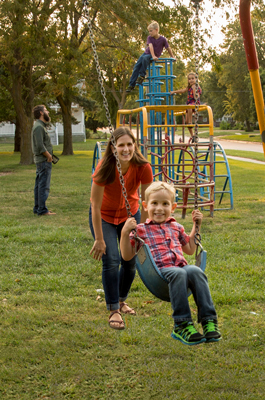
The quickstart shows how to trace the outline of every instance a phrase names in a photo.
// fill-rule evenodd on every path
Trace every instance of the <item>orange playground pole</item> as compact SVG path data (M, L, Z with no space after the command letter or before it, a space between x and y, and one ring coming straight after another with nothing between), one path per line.
M251 0L240 0L239 12L241 28L245 50L247 62L251 80L255 103L259 125L263 148L264 155L265 157L265 118L264 101L262 89L259 72L259 66L256 49L255 42L251 20L250 9L251 4Z

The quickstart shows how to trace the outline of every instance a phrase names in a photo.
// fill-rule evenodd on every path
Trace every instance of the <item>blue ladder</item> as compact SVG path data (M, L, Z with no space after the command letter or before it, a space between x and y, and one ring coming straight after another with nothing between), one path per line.
M214 150L213 148L214 160L213 159L214 167L214 180L215 184L214 191L214 199L216 202L218 198L219 199L217 208L215 205L214 210L224 210L233 209L233 198L232 179L229 164L224 150L221 144L217 142L213 142ZM220 207L222 202L224 198L224 195L229 195L230 205L226 207ZM218 173L217 166L223 164L225 167L225 173ZM207 188L207 192L205 194L205 187L200 189L202 196L208 194L208 197L210 197L209 188ZM207 169L204 167L202 172L207 176L209 176ZM206 152L205 161L207 161L210 153L208 148L208 151ZM216 160L218 155L224 159ZM218 188L221 183L221 189ZM203 208L207 211L209 209Z

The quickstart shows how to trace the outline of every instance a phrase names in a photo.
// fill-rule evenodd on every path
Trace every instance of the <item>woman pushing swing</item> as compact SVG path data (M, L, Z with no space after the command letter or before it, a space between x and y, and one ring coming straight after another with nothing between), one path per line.
M90 228L95 241L90 253L94 259L98 260L102 259L103 270L102 271L102 278L107 308L110 312L109 320L109 324L111 328L120 330L126 328L121 313L136 315L135 311L125 303L127 297L134 278L136 269L134 257L128 261L124 261L120 254L118 246L122 228L128 216L118 169L116 165L116 159L114 155L115 150L110 138L103 158L99 163L93 175L93 182L91 192L91 203L89 219ZM139 199L137 191L141 184L141 196L144 201L145 189L150 185L153 180L152 170L150 164L139 151L132 132L126 127L120 127L113 132L117 154L119 160L127 197L131 210L132 215L138 223L146 220L146 214L144 210L141 215L139 208Z

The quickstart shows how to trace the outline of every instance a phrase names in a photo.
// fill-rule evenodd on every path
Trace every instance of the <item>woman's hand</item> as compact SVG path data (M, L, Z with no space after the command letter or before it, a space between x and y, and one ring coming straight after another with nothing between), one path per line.
M95 241L91 250L89 254L96 260L101 260L103 254L105 254L106 249L106 245L104 240L95 240Z

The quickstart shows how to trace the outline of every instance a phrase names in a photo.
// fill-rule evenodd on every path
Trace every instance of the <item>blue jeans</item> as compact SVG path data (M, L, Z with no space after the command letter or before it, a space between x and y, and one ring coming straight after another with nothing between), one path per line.
M36 164L36 177L34 191L34 203L33 213L40 215L44 214L48 212L48 210L45 204L49 194L50 189L50 185L52 166L51 162L44 161Z
M106 254L103 254L102 259L102 263L103 267L102 272L102 279L105 295L106 305L108 310L116 310L120 308L119 301L125 301L128 295L130 288L135 276L136 269L135 262L135 258L129 261L124 261L121 256L118 246L118 242L120 242L121 231L125 222L115 225L102 220L102 225L103 235L106 246ZM92 222L92 214L90 206L89 219L90 229L93 236L95 238ZM139 224L140 221L140 210L133 216Z
M145 77L146 71L148 66L149 66L151 58L152 58L151 54L147 54L143 53L139 58L134 67L133 70L129 83L130 86L135 87L138 76L142 76Z
M192 318L187 294L188 288L191 290L198 309L198 323L208 319L212 319L217 320L217 315L212 300L207 278L203 271L198 267L194 265L187 265L183 267L175 267L163 268L160 270L162 274L169 282L169 291L170 299L173 311L172 317L173 317L175 324L177 324L183 321L192 321Z

